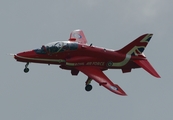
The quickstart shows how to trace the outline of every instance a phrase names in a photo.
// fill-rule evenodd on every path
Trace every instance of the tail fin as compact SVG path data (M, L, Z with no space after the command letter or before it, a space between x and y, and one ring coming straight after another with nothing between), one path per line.
M153 34L145 34L141 36L136 39L121 49L117 51L124 54L130 54L128 55L137 56L135 57L140 59L136 59L132 60L134 59L131 60L137 64L137 65L141 67L149 73L154 76L158 78L160 78L159 74L156 71L148 61L145 57L143 53L143 52L145 49L145 48L148 44Z
M145 48L150 40L153 34L145 34L141 36L136 39L124 47L122 49L118 50L118 52L131 55L137 56L142 54L145 49Z

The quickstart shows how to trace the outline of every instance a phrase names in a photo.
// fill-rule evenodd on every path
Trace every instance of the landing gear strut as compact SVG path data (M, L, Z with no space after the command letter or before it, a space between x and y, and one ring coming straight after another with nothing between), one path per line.
M92 89L92 85L90 85L90 84L92 80L92 79L88 77L87 81L86 82L85 90L87 91L91 91Z
M29 72L29 67L28 69L29 62L27 62L24 69L24 72L27 73Z

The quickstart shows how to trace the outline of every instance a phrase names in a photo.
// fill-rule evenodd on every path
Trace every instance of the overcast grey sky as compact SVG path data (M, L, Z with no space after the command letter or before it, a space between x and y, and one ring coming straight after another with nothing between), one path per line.
M116 0L54 0L0 0L0 37L1 45L0 49L1 53L0 72L0 119L3 120L87 120L164 120L171 120L173 117L173 106L172 67L172 63L173 59L172 54L173 49L172 45L173 31L173 13L173 2L170 0L132 0L128 1ZM161 79L155 78L142 69L132 70L131 73L124 74L119 70L109 70L104 73L114 82L118 84L129 96L123 97L115 94L100 86L94 81L92 81L93 89L91 92L86 92L84 88L87 77L81 73L77 77L71 76L70 71L61 70L58 66L37 64L29 64L30 72L27 74L23 73L24 63L16 62L12 57L7 54L12 53L17 53L25 50L29 50L40 47L43 44L59 40L68 40L70 32L79 28L83 30L89 43L93 43L95 45L113 49L119 49L133 40L137 37L145 33L153 33L154 35L146 49L145 54L150 62L161 76Z

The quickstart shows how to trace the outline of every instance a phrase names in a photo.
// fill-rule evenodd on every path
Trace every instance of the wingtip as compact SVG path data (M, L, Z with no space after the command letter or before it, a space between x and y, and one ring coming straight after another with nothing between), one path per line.
M120 93L122 94L118 94L122 96L127 96L127 95L124 91L122 92Z
M121 96L127 96L127 94L125 93L115 93Z
M161 77L160 75L158 75L154 77L158 78L162 78Z
M116 90L115 93L120 95L123 96L127 96L127 94L116 84L113 85L117 88L117 92Z

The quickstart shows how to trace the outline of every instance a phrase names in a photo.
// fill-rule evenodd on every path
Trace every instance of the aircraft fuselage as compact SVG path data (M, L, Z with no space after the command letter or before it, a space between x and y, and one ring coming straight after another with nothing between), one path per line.
M48 51L43 54L36 53L37 49L23 52L19 53L14 56L17 61L24 62L42 63L47 64L54 64L63 66L65 68L66 66L69 70L70 67L81 66L98 66L103 69L115 69L122 68L126 69L133 68L138 68L139 66L132 62L131 59L132 56L123 54L116 52L116 51L98 47L87 45L83 45L76 43L72 43L75 44L76 48L72 49L61 46L62 47L61 50L63 51L54 52ZM70 43L66 42L69 44L72 44Z

